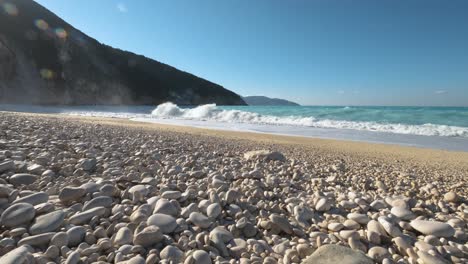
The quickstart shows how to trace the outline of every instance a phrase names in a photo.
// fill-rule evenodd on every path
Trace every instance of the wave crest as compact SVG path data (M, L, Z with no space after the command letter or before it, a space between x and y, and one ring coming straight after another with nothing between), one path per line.
M238 110L224 110L219 108L214 104L201 105L194 108L181 108L175 104L168 102L157 106L152 112L152 117L156 118L190 120L197 120L202 121L207 120L221 122L258 124L302 126L320 128L348 129L405 134L433 136L468 137L468 128L464 127L430 124L416 125L372 122L361 122L341 120L319 119L312 117L291 116L283 117L268 115L263 115L256 113Z

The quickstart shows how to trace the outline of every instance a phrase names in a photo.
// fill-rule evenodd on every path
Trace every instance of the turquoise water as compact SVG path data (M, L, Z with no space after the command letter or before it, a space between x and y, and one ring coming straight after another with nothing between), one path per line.
M410 107L364 106L353 107L333 106L218 106L211 104L192 107L183 107L170 103L165 103L157 106L35 106L13 105L0 105L0 110L45 113L56 113L73 115L109 117L124 118L137 121L220 129L300 136L351 140L404 145L462 151L468 151L468 107Z
M453 126L468 127L468 107L410 107L368 106L354 106L350 107L338 106L221 106L220 108L226 110L237 110L258 113L263 115L267 115L283 117L297 116L298 117L312 117L316 119L324 119L340 121L369 122L373 122L385 124L397 124L420 125L429 124Z
M315 128L336 129L341 129L415 135L457 137L468 138L468 107L399 107L377 106L354 106L350 107L336 106L217 106L213 104L202 105L194 107L182 107L168 102L157 106L44 106L14 106L2 105L0 109L17 109L33 112L54 112L84 115L109 116L114 117L176 120L180 122L195 121L210 126L214 123L219 123L227 127L239 126L243 124Z

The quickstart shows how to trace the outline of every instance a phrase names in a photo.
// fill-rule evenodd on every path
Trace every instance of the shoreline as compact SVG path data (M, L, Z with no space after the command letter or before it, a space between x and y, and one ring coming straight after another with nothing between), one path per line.
M72 120L82 122L115 126L138 128L146 130L156 130L171 131L195 135L212 136L219 138L247 141L251 141L259 143L295 146L333 153L348 155L354 155L386 160L393 159L400 161L403 160L425 164L432 166L443 166L441 167L459 166L466 169L468 174L468 152L436 149L374 142L367 142L342 139L335 139L308 137L292 135L284 135L258 132L226 130L211 128L203 128L190 126L136 121L123 118L109 117L94 117L44 113L31 113L0 111L0 113L6 113L18 115L46 117L65 120Z

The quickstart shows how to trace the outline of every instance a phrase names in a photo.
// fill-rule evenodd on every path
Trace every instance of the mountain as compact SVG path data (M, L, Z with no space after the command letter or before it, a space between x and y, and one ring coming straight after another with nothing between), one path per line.
M0 0L0 103L45 104L151 104L155 105L168 101L181 105L194 105L210 103L221 105L246 105L241 97L219 85L198 77L165 64L136 54L111 47L100 43L76 29L42 6L31 0Z
M263 96L246 96L241 98L249 105L265 105L270 106L268 105L288 106L300 106L297 103L282 99L272 98L267 97Z

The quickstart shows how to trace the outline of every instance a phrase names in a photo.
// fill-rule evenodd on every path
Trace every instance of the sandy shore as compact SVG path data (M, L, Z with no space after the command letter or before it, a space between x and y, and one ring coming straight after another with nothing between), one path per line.
M122 119L0 112L0 263L14 263L33 258L38 262L101 263L262 263L317 263L393 263L464 263L468 258L467 235L468 153L416 148L390 145L237 132L135 122Z

